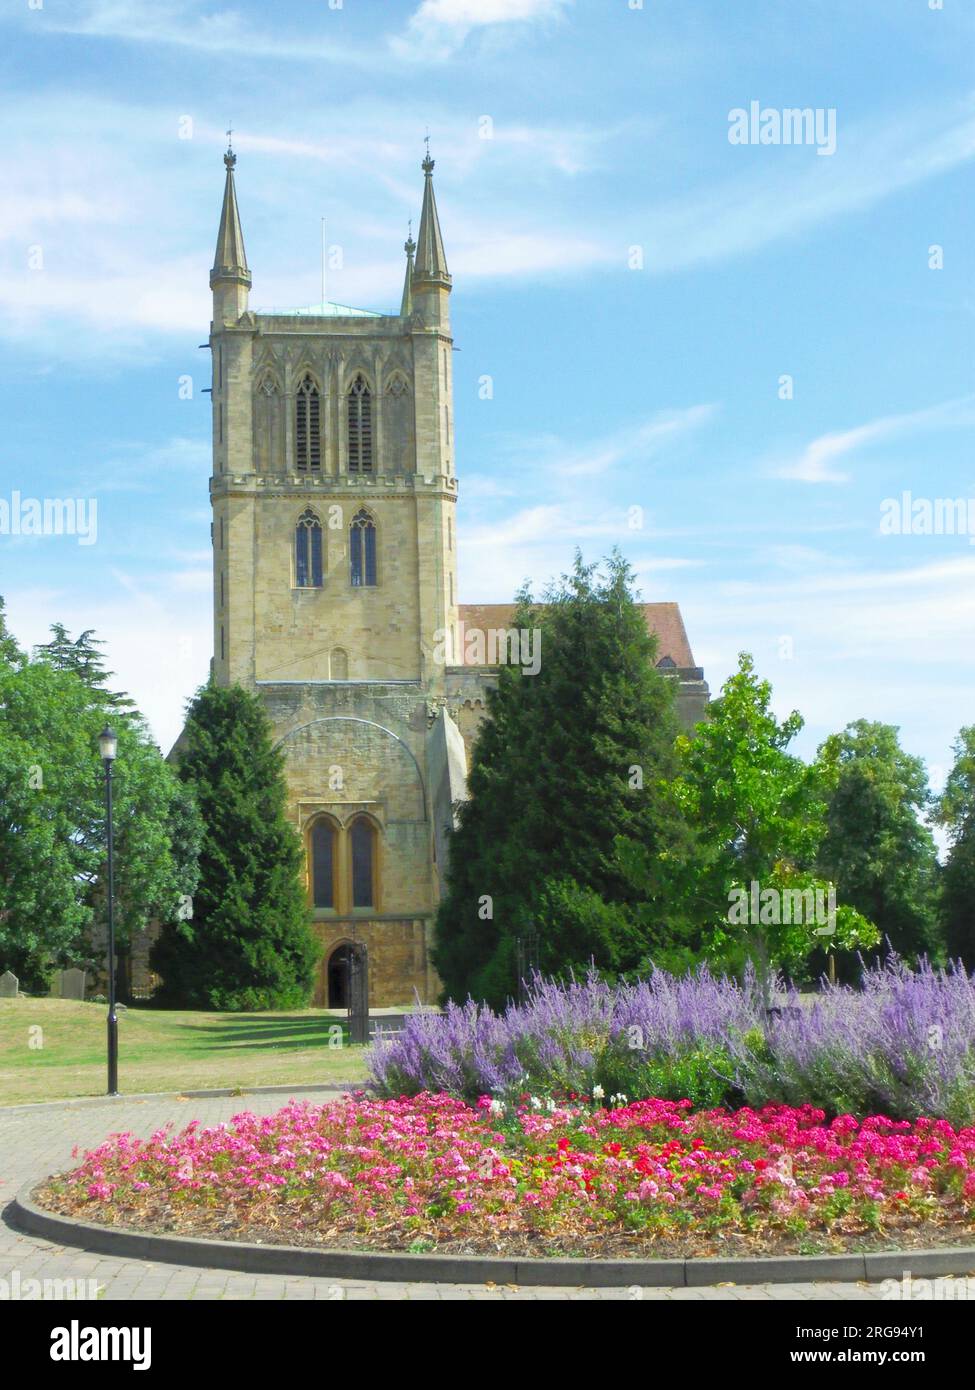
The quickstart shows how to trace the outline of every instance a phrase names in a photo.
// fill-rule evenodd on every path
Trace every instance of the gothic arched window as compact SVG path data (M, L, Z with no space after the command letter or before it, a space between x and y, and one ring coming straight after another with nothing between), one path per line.
M353 822L350 832L351 854L352 908L370 908L375 906L376 830L371 821L364 817L360 817Z
M310 375L306 374L296 393L295 448L297 470L304 472L320 472L321 464L320 401L318 389Z
M366 473L373 471L373 456L371 394L367 383L360 372L353 382L348 394L348 466L350 472Z
M310 836L310 854L312 897L313 906L317 908L335 908L335 889L334 874L336 857L335 852L336 831L331 822L323 818L315 821L312 826Z
M307 508L299 518L295 530L295 587L300 588L317 588L323 586L323 532L320 520L313 510Z
M370 513L364 509L360 509L353 518L350 529L350 577L353 586L375 586L377 582L376 555L376 528Z
M345 649L337 647L332 650L329 661L329 679L334 680L347 680L349 674L348 655Z

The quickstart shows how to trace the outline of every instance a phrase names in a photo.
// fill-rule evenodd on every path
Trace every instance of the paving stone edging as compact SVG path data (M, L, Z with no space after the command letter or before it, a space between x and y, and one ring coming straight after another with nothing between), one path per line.
M743 1259L706 1258L667 1260L503 1258L309 1248L154 1234L86 1222L42 1209L32 1198L39 1181L33 1177L21 1188L8 1211L11 1222L21 1230L54 1242L116 1257L261 1274L281 1274L355 1280L577 1287L703 1287L720 1283L755 1284L807 1282L812 1280L869 1281L901 1277L906 1271L915 1277L975 1274L975 1247L966 1247L817 1256L790 1256Z
M244 1100L251 1095L278 1094L292 1096L296 1094L331 1094L338 1096L362 1090L366 1085L366 1079L356 1081L298 1085L292 1084L206 1089L174 1090L145 1093L121 1093L115 1096L106 1095L71 1097L39 1102L26 1102L0 1107L0 1117L22 1111L37 1111L56 1107L83 1108L98 1106L117 1106L124 1102L146 1102L163 1099L236 1097Z

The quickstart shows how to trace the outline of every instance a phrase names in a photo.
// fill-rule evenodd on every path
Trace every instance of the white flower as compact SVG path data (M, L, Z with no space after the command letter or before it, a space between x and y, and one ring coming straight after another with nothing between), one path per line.
M598 1084L593 1087L592 1094L594 1100L602 1100L605 1094L604 1089Z
M500 1116L505 1113L505 1107L504 1103L496 1099L492 1099L489 1108L489 1112L491 1115Z
M537 1096L530 1096L530 1103L532 1110L540 1110L542 1107L542 1102Z
M554 1112L556 1108L555 1100L549 1097L546 1101L546 1110L550 1113Z

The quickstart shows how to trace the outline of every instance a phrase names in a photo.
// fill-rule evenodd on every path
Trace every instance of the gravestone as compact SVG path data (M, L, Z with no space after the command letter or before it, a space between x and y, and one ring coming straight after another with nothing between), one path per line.
M7 971L2 975L0 975L0 998L14 998L18 997L19 982L18 978L12 972Z
M86 973L82 970L74 968L60 972L60 995L62 999L85 1000Z

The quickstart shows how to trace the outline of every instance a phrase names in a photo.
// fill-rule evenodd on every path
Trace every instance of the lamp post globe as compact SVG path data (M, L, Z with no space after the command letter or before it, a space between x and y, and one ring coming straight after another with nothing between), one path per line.
M110 725L106 725L98 739L100 756L104 762L114 762L117 755L117 735Z

